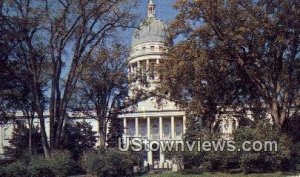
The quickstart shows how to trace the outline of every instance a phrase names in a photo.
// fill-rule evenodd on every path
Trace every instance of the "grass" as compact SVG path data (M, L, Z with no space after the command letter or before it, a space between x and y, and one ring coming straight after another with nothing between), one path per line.
M288 175L280 174L273 173L271 174L252 174L246 175L240 174L236 174L218 173L205 173L197 175L195 174L183 174L175 172L165 172L161 174L149 174L142 176L145 177L245 177L243 176L252 177L285 177Z

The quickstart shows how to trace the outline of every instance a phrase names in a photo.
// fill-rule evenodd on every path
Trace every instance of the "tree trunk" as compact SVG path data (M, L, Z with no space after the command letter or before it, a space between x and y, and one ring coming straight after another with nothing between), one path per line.
M283 109L280 109L277 102L273 100L271 106L270 111L274 127L279 130L282 130L283 123L286 117Z
M31 156L32 154L32 125L30 122L29 127L29 131L28 146L28 150Z
M104 125L104 121L98 116L98 122L99 136L99 140L100 146L105 148L106 140L106 131L103 125Z

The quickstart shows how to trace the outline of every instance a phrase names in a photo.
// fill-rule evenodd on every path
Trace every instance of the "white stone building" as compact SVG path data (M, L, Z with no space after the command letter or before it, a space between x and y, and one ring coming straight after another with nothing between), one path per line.
M159 83L159 76L156 69L162 60L165 50L166 25L155 16L155 5L152 0L150 0L148 6L148 12L147 16L137 29L134 31L132 39L132 46L130 56L128 59L128 77L133 78L138 77L130 85L129 94L132 98L136 96L136 90L142 90L146 92L153 91ZM174 103L168 100L158 100L154 97L150 97L125 110L123 114L119 115L119 118L123 120L124 128L124 138L137 137L146 138L149 140L181 140L186 130L186 118L184 110L179 109ZM172 165L172 161L165 158L163 152L160 148L158 151L149 151L145 160L145 164L154 165L160 168L170 166ZM3 146L9 146L9 139L11 139L13 130L15 124L11 123L7 123L7 124L0 126L0 156L3 155ZM68 122L85 121L89 122L93 126L93 130L99 132L98 127L98 122L94 119L79 113L68 113ZM233 129L233 122L238 122L231 118L226 118L227 121L221 123L221 131L226 135L231 134ZM49 135L49 123L48 112L45 112L45 122L47 134ZM22 114L16 116L17 118L22 119ZM35 119L35 124L39 124L38 119ZM145 82L149 84L144 85Z
M14 121L9 121L5 124L0 126L0 159L5 157L4 154L4 147L6 146L10 146L9 140L12 138L12 134L14 129L16 126L16 122ZM68 117L67 122L70 123L80 122L84 121L88 123L93 126L92 130L96 132L99 132L98 120L81 113L68 113ZM49 112L45 111L47 112L44 112L46 133L49 140L50 129L50 125ZM27 120L21 112L17 112L15 115L15 120L16 120L20 121L27 125ZM39 125L39 120L36 114L35 117L33 121L34 125L37 126ZM99 140L96 144L97 147L99 144Z
M130 55L128 62L129 78L137 78L131 83L129 94L131 97L135 97L136 90L143 90L143 92L153 91L159 82L159 76L156 69L159 64L163 59L163 55L165 51L165 47L166 27L164 23L155 16L155 4L150 0L148 6L148 15L135 31L134 31L132 39L132 46ZM126 113L119 116L123 121L125 129L124 132L124 138L133 137L139 137L146 138L149 140L180 140L185 132L185 115L184 111L179 109L173 102L166 100L160 100L160 103L155 97L151 97L139 102L134 106L125 111L129 113ZM171 161L165 159L163 151L161 150L147 152L146 164L153 165L157 165L161 168L166 165L170 165ZM146 85L142 84L146 82Z
M136 90L142 90L147 93L153 91L159 83L159 76L156 69L162 60L165 50L166 25L155 16L155 5L152 0L150 0L148 6L148 11L147 16L134 32L132 38L132 43L130 56L128 59L128 64L129 78L134 78L132 83L130 85L129 94L132 98L136 96ZM130 108L123 114L119 116L123 121L124 129L124 139L131 139L134 137L146 138L149 140L182 140L184 134L186 129L186 118L184 110L179 109L174 103L168 100L160 100L158 101L156 97L151 97L147 99L139 102L134 106ZM157 151L149 151L145 160L145 164L156 165L160 168L168 166L174 167L172 161L165 158L161 148ZM229 115L216 116L222 120L220 124L220 130L223 134L223 138L228 139L234 128L238 126L237 120Z

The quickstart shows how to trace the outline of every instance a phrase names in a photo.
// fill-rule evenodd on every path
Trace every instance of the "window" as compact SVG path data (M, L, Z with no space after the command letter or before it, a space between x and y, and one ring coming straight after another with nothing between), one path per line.
M142 47L142 50L146 50L146 47Z
M154 80L155 78L156 71L155 66L153 62L151 62L149 68L149 78L150 80Z
M154 51L155 47L153 46L151 46L151 51Z
M3 131L4 136L4 140L9 140L10 138L10 131L8 127L4 128L4 133Z
M159 51L163 51L163 47L161 46L159 46Z

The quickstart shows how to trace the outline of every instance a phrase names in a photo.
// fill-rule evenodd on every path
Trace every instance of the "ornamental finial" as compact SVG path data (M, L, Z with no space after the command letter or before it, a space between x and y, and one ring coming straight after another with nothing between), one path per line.
M150 18L151 17L155 17L155 5L152 0L149 0L148 9L148 17Z

